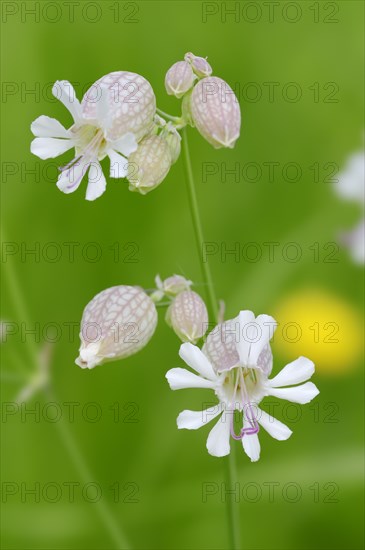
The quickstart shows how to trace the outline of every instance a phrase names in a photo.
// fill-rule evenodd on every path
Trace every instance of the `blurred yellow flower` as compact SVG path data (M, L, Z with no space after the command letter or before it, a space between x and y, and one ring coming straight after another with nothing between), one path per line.
M299 354L310 357L315 363L317 372L341 374L356 366L360 359L363 348L363 333L362 320L358 310L338 296L319 289L308 289L287 295L273 311L274 316L279 324L273 343L274 349L285 357L292 357Z

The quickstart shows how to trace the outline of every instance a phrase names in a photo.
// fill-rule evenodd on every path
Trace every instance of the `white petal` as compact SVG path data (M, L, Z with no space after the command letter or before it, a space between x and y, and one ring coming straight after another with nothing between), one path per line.
M56 157L62 154L70 149L74 146L72 140L66 139L62 139L46 137L42 138L37 136L31 143L31 152L43 160Z
M252 326L252 333L250 337L253 341L252 341L249 353L249 361L248 366L254 367L257 365L257 361L260 354L263 349L269 342L272 337L277 325L276 321L272 317L268 315L263 314L258 316L255 320L255 326ZM259 339L256 341L254 340Z
M220 457L228 455L230 452L230 421L229 414L223 413L221 417L213 428L210 432L208 436L206 446L209 453L213 456Z
M305 357L299 357L299 358L285 366L273 379L269 380L270 387L279 387L302 383L310 378L313 374L315 369L312 361Z
M261 409L258 410L257 420L262 427L274 438L278 440L286 440L291 436L292 432L288 427L284 424Z
M185 369L179 368L173 368L167 372L166 377L169 383L170 387L174 390L188 388L209 388L213 389L216 385L214 383L192 373Z
M124 178L127 174L128 162L126 158L112 150L107 153L110 159L110 178Z
M132 153L137 150L138 145L135 136L132 132L128 132L120 138L113 143L113 149L128 157Z
M217 377L208 359L198 347L190 343L183 343L180 347L179 354L183 361L202 376L210 380L217 380Z
M75 191L79 186L89 166L90 162L85 160L82 158L77 161L67 169L62 171L57 182L57 187L66 194L71 193Z
M82 110L81 105L79 101L76 97L75 91L70 82L65 80L61 81L56 81L52 89L52 93L55 97L61 101L71 114L75 122L78 122L82 117Z
M268 388L268 394L280 398L285 399L289 401L301 404L305 404L311 401L315 397L319 394L318 388L311 382L307 382L307 383L297 386L290 388Z
M86 194L86 200L91 201L95 200L99 197L105 192L106 186L106 180L101 167L100 163L96 162L92 162L90 166L89 172L88 183Z
M32 122L31 126L31 130L34 135L38 137L68 138L70 137L70 132L64 128L60 122L53 118L46 116L42 115Z
M244 450L251 460L251 462L255 462L259 460L260 456L260 444L259 439L257 434L251 434L249 435L245 434L242 439L242 443Z
M252 311L247 310L239 312L239 339L236 343L238 353L242 364L247 365L249 356L250 346L251 345L247 338L247 328L245 328L248 323L254 323L255 317Z
M112 122L111 111L109 105L109 90L104 88L100 88L101 93L100 97L97 98L96 103L96 119L104 130L110 128Z
M177 425L179 429L186 429L195 430L205 425L218 416L218 414L222 413L222 408L220 404L217 404L216 406L206 409L202 411L197 411L185 410L180 413L177 419Z

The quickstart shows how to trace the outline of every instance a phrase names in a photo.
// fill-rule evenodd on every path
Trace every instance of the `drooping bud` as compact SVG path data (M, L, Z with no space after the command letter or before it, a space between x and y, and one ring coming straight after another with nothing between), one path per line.
M175 296L184 291L189 289L193 283L191 281L180 275L174 275L169 277L163 281L161 279L157 274L155 281L157 288L162 291L166 294L171 296Z
M179 61L173 65L168 71L165 78L165 87L168 95L173 95L178 98L182 97L193 85L194 81L196 77L190 64L186 61Z
M237 365L240 360L237 349L237 342L246 335L240 333L239 317L218 324L208 335L202 350L204 354L208 357L216 372L220 372L229 370ZM268 343L263 349L259 356L257 364L268 377L271 372L273 363L271 348Z
M132 191L137 191L142 194L146 194L157 187L165 178L171 166L172 160L169 145L160 135L153 135L143 139L140 143L136 151L129 156L128 169L127 178L130 184L129 189Z
M167 143L169 147L171 156L171 163L174 164L177 160L180 154L181 150L181 137L177 130L173 126L171 122L168 122L162 134L161 134Z
M94 83L84 95L82 102L83 115L91 121L97 121L101 116L104 120L104 127L108 127L106 137L111 140L115 140L129 132L134 133L137 142L151 130L156 109L156 97L150 84L143 76L127 71L118 71L104 76Z
M204 302L198 294L190 290L185 290L177 295L167 311L166 316L166 321L173 329L179 338L184 342L190 342L194 343L205 334L208 327L208 313Z
M122 359L136 353L146 345L154 333L157 323L157 313L154 303L140 287L122 285L109 288L97 294L85 308L82 317L80 334L81 344L76 364L83 368L93 368L98 365L111 361Z
M195 86L191 94L190 105L191 116L196 127L202 136L215 148L219 148L226 147L233 148L240 134L241 115L238 101L233 91L225 81L217 77L206 77L199 81Z
M212 68L208 62L206 58L196 56L190 52L187 52L184 57L185 61L190 63L195 74L200 78L212 75Z

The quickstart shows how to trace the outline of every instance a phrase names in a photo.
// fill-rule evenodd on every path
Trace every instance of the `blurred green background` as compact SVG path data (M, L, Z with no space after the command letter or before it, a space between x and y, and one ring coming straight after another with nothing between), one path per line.
M361 214L359 205L342 202L334 195L330 178L334 162L341 170L349 156L363 147L364 106L363 2L357 1L278 3L271 22L267 2L82 2L75 3L73 23L66 2L3 2L2 197L2 238L20 251L2 258L2 319L31 327L54 323L62 330L52 354L53 397L36 393L26 407L39 407L40 419L8 407L23 386L16 377L33 373L41 344L30 334L22 338L22 327L2 345L2 489L17 491L13 495L3 492L2 547L8 549L108 549L122 547L121 528L133 549L227 549L223 461L209 456L204 446L209 427L196 431L177 431L175 419L181 410L213 401L210 391L170 392L164 376L168 369L182 364L177 354L179 341L163 322L163 310L155 337L137 356L85 372L74 364L79 345L76 328L73 342L64 323L78 323L84 307L98 291L117 284L135 284L151 289L155 275L184 274L195 282L197 292L204 293L187 199L181 158L158 189L145 197L129 192L125 181L109 181L106 193L94 203L84 201L85 181L76 193L66 196L55 187L54 161L43 162L30 154L30 123L42 113L58 119L67 126L71 121L63 105L51 99L50 86L57 78L72 81L80 98L87 85L111 71L128 70L142 74L153 86L160 109L179 115L179 101L166 95L163 79L168 68L188 51L208 57L215 73L239 92L243 119L242 134L234 150L215 150L194 130L189 131L191 153L206 240L217 243L218 252L210 257L217 295L225 300L227 319L244 309L273 314L285 303L287 320L296 321L296 296L313 292L306 314L313 322L339 322L338 344L306 342L298 354L298 342L292 352L274 340L274 373L300 353L316 359L315 381L321 392L315 403L291 411L278 407L277 413L295 432L287 442L278 442L261 433L261 461L251 464L238 443L234 444L239 488L239 511L244 549L362 549L362 475L363 389L361 318L363 270L352 263L346 250L335 250L336 263L326 261L326 243L335 241L339 231L355 226ZM221 255L222 249L254 242L264 253L257 262ZM295 263L283 258L282 250L290 241L298 244L303 256ZM301 166L302 176L293 183L283 176L283 167L292 161ZM92 503L81 492L90 481L102 489L100 501ZM57 243L63 252L57 262L46 261L48 243ZM52 422L47 402L56 400L62 412L62 421ZM353 343L346 340L345 318L360 330ZM263 174L252 182L246 177L249 162L261 168ZM298 101L288 101L286 94L290 82L303 93ZM279 242L273 262L269 260L264 242ZM216 174L204 180L205 163L217 163ZM222 177L222 168L233 169L238 162L242 175ZM318 294L325 296L330 308L314 308ZM74 262L69 261L67 242L77 242ZM268 162L280 163L273 181L269 179ZM39 482L40 498L24 494ZM74 502L70 502L67 484L76 482ZM20 252L39 246L40 258ZM216 492L204 500L203 492L207 482ZM91 262L95 250L90 243L97 243L101 258ZM77 403L73 423L68 414L72 401ZM39 18L25 12L38 4ZM269 82L275 82L274 97L269 97ZM137 250L132 263L127 257L133 246ZM317 182L312 167L317 162L320 171ZM237 10L235 15L224 14L224 7ZM269 495L269 484L275 485L275 497ZM115 498L116 482L120 488L120 499ZM313 246L319 246L319 257L315 259ZM102 418L90 421L98 409ZM37 168L40 177L25 171ZM327 349L334 361L326 361Z

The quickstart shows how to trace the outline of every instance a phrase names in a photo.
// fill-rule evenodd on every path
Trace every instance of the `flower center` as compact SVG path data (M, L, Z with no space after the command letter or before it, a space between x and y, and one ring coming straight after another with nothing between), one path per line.
M87 124L85 124L78 127L71 128L74 135L76 154L77 158L82 156L86 159L95 159L102 160L105 155L106 142L103 130L95 126Z
M243 436L258 433L259 429L254 409L256 405L263 398L261 387L261 371L254 369L245 367L240 365L222 374L223 379L222 384L217 392L220 399L225 403L227 410L231 415L231 425L230 429L232 437L237 440L241 440ZM238 435L234 431L234 414L236 409L243 413L245 424Z

